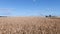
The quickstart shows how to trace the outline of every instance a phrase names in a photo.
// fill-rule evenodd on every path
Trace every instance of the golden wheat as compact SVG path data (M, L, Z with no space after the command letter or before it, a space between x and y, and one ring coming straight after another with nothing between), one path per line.
M0 19L0 34L60 34L60 19L53 19L40 17L4 17L6 18L3 17L1 18Z

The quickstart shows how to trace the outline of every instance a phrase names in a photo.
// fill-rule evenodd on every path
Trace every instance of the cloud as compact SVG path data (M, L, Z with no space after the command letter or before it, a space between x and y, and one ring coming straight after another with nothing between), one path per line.
M33 0L33 2L36 2L36 0Z
M0 12L3 11L4 12L8 12L12 10L14 10L14 8L0 8Z
M12 13L12 12L16 10L15 8L0 8L0 15L11 15Z

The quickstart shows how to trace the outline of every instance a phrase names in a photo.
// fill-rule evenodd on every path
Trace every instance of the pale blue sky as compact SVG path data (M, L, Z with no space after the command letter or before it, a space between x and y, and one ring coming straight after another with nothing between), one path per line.
M52 15L60 16L60 0L0 0L0 15L4 15L13 16L43 16L51 14Z

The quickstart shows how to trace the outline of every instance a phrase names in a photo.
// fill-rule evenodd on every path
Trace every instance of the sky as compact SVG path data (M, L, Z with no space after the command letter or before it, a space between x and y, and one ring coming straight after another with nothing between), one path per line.
M49 15L60 16L60 0L0 0L0 15L3 16L42 16Z

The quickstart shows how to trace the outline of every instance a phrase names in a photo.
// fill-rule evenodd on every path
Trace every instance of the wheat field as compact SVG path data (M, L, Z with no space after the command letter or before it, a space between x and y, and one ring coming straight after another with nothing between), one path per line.
M57 19L53 18L55 19L41 17L1 17L0 20L0 34L60 34L60 19Z

